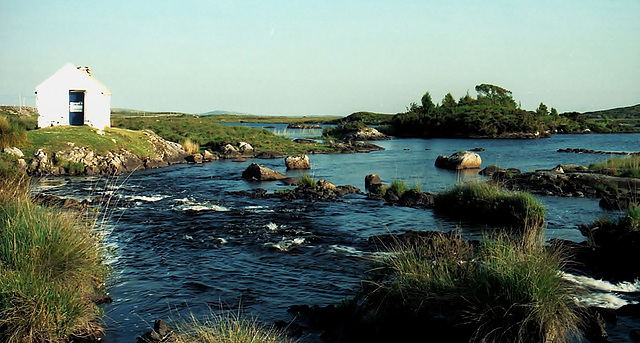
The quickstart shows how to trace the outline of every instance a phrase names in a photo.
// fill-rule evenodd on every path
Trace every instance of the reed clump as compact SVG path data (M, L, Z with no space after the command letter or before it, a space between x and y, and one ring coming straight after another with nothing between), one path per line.
M475 246L463 240L459 234L445 234L437 233L429 240L416 244L397 246L380 261L381 265L375 270L374 287L369 289L366 298L373 301L367 305L380 313L401 303L410 308L436 308L444 312L445 317L458 313L465 313L456 325L464 324L469 329L471 342L568 342L579 333L580 321L573 299L577 291L562 277L561 270L564 264L562 251L551 251L540 246L533 248L519 239L503 234L485 238Z
M640 178L640 156L636 155L635 156L625 157L613 157L606 161L599 163L591 164L588 169L590 170L607 173L616 176L625 177Z
M192 139L187 138L183 141L182 146L185 151L190 154L195 154L199 153L200 148L198 143L191 140Z
M455 216L458 219L464 219L482 223L491 224L509 229L530 240L541 240L543 231L545 216L545 209L541 202L535 198L532 194L524 192L514 192L505 190L496 185L485 182L470 182L468 183L460 184L436 194L434 198L434 209L439 212Z
M306 173L302 174L300 178L299 177L298 186L300 188L314 188L318 185L316 180L310 175Z
M273 343L290 343L295 342L280 330L261 324L257 320L244 318L237 314L231 314L223 314L211 315L203 320L199 320L192 314L188 321L178 324L173 338L175 343L246 343L250 342Z
M100 310L92 300L102 293L107 270L103 263L103 254L99 238L91 227L76 214L35 204L30 199L28 193L28 179L22 174L7 170L1 170L0 197L0 342L65 342L72 337L89 336L97 337L101 334Z

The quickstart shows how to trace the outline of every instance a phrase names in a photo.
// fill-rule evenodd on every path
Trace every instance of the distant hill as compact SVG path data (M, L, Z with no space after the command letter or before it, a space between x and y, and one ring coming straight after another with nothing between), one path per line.
M604 118L604 116L613 119L640 119L640 104L636 105L605 110L586 112L582 114L588 118Z
M201 115L249 115L246 113L236 112L232 111L218 110L215 110L204 113L201 113Z

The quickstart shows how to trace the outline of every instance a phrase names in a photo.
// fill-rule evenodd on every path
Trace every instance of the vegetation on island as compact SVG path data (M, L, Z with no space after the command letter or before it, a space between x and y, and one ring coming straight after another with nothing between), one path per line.
M535 137L542 137L550 133L607 132L638 132L632 126L621 124L616 121L602 121L590 120L578 112L560 113L554 108L549 108L542 101L536 111L528 111L521 108L512 97L512 92L499 86L488 84L481 84L474 87L478 94L475 99L468 93L457 101L451 93L446 94L441 103L434 103L429 92L424 93L420 104L412 103L406 112L395 115L389 126L380 129L384 132L391 135L405 137L486 137L491 138L510 137L514 134L523 134Z
M636 155L635 156L623 157L613 157L606 161L589 165L589 170L604 174L608 174L620 177L625 177L640 178L640 156Z
M35 204L29 197L27 176L3 164L0 173L0 341L5 342L63 342L75 337L98 337L102 332L100 319L103 311L93 302L104 293L104 282L108 271L103 262L103 247L99 236L90 222L77 213Z

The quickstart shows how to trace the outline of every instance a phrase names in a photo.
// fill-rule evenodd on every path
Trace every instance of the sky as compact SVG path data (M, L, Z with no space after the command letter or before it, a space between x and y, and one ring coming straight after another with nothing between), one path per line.
M508 89L523 109L535 110L541 102L562 112L575 111L582 112L640 104L640 0L486 1L345 0L297 1L250 0L72 1L0 0L0 104L35 106L35 87L67 63L90 66L93 76L112 91L111 107L154 111L171 111L193 113L222 110L262 115L346 115L358 111L401 113L428 91L437 103L449 92L458 100L468 92L476 97L475 84L488 83Z

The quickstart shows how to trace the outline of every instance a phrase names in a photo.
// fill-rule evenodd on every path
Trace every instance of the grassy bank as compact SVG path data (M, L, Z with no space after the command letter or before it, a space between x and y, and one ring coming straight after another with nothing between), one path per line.
M629 157L614 157L604 162L592 164L589 166L589 170L594 171L605 174L610 174L614 176L640 178L640 156L633 156Z
M41 148L49 152L59 151L68 147L68 141L79 147L88 147L97 154L104 154L110 151L117 151L121 149L127 149L141 157L155 156L153 145L147 141L147 136L142 132L118 128L108 128L103 131L104 134L98 134L96 129L91 128L87 126L57 126L28 131L27 134L28 142L22 145L23 151L27 156L32 156L34 151Z
M219 146L224 143L238 144L240 142L247 142L260 151L274 151L289 154L297 154L308 153L312 151L321 152L329 152L333 150L325 143L297 143L286 137L278 136L266 129L241 126L233 126L223 125L213 116L178 115L159 118L139 117L129 117L113 118L112 122L115 127L137 130L148 129L168 140L181 143L188 139L199 144L198 146L215 150Z
M101 312L92 301L102 290L107 272L102 260L101 244L92 227L76 214L35 204L30 199L28 193L28 181L25 175L5 169L0 169L0 281L0 340L4 342L63 342L74 336L95 336L101 333L100 318Z

